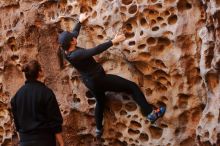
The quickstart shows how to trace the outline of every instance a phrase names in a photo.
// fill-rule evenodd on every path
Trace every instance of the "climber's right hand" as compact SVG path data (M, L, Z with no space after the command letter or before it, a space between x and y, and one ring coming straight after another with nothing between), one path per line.
M116 34L116 36L112 39L112 43L115 44L116 44L125 40L126 38L124 34Z
M82 23L90 16L86 13L81 13L83 14L80 14L79 18L79 22Z

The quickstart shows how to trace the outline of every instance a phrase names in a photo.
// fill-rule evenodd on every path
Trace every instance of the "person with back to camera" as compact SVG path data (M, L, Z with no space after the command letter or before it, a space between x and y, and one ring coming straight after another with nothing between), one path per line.
M36 60L32 60L26 64L22 67L22 71L24 72L26 79L25 83L17 92L11 101L12 114L13 114L15 126L19 136L20 146L56 146L56 139L60 146L64 146L63 138L61 134L62 130L62 124L63 120L59 108L56 98L52 90L48 88L45 84L40 81L42 77L42 72L40 64Z
M64 31L59 35L59 42L62 48L61 52L66 59L78 70L82 77L83 82L88 89L92 92L96 99L95 115L96 127L96 136L101 137L103 133L103 124L102 126L105 98L105 91L122 92L126 92L131 94L133 98L136 102L141 108L149 121L153 123L159 118L163 116L165 112L166 108L164 107L160 107L154 110L152 106L147 102L144 95L136 83L133 82L116 75L106 74L101 64L97 63L93 57L94 56L101 53L109 48L115 44L119 43L126 39L124 34L120 35L117 35L111 40L96 46L96 47L89 49L82 48L77 45L77 38L79 34L82 23L88 18L88 15L84 13L79 15L79 21L72 32Z

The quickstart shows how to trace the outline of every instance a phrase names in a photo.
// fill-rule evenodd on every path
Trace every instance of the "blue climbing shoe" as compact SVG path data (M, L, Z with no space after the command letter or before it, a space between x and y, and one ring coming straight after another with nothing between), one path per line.
M147 118L151 123L152 124L161 117L163 116L166 110L166 107L162 107L158 108L154 110L148 115L147 114Z

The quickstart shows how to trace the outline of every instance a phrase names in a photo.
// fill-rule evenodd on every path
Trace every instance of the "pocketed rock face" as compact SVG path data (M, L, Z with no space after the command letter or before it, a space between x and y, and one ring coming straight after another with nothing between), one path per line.
M95 58L103 65L107 73L116 74L137 83L150 103L156 106L162 105L168 107L164 118L158 121L159 127L151 126L142 114L137 104L133 101L131 96L125 93L117 93L110 92L106 93L106 108L104 116L104 126L103 145L122 146L126 145L137 146L169 146L220 145L220 81L219 77L220 73L220 0L214 0L98 0L62 0L58 2L54 0L22 0L2 0L0 4L0 102L0 145L12 145L12 138L14 134L14 130L8 106L10 99L23 83L25 80L20 67L30 59L37 59L42 65L45 75L45 83L56 93L64 119L64 138L67 146L83 145L88 146L95 145L95 126L94 117L95 99L82 82L78 72L66 62L64 69L60 69L57 55L58 49L57 36L63 30L71 30L75 23L80 12L88 12L90 16L89 20L85 22L81 30L78 45L88 49L111 38L118 32L124 32L127 38L124 42L109 49Z

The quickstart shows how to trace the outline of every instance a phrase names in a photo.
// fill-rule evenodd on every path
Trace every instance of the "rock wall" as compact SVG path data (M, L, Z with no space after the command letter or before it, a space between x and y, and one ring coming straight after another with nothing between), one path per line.
M82 145L89 146L97 144L94 140L95 132L94 112L95 100L83 84L77 71L66 62L64 69L60 70L57 54L58 49L57 36L63 30L71 30L76 22L78 14L82 12L88 12L90 17L81 30L79 38L79 46L89 48L110 39L118 32L124 32L127 38L124 42L109 49L95 58L103 65L107 73L116 74L135 82L140 86L148 101L156 106L163 105L167 107L167 111L163 119L159 120L159 126L155 127L149 124L137 105L130 96L124 93L106 93L107 103L105 113L103 145L122 146L126 145L133 146L193 146L200 145L204 146L215 145L220 145L220 46L220 0L90 0L59 0L1 0L0 5L0 117L0 145L13 145L13 140L16 136L8 104L10 99L24 82L24 77L21 71L21 65L32 59L37 59L42 65L45 75L45 83L56 93L64 119L64 138L67 146L75 146Z

